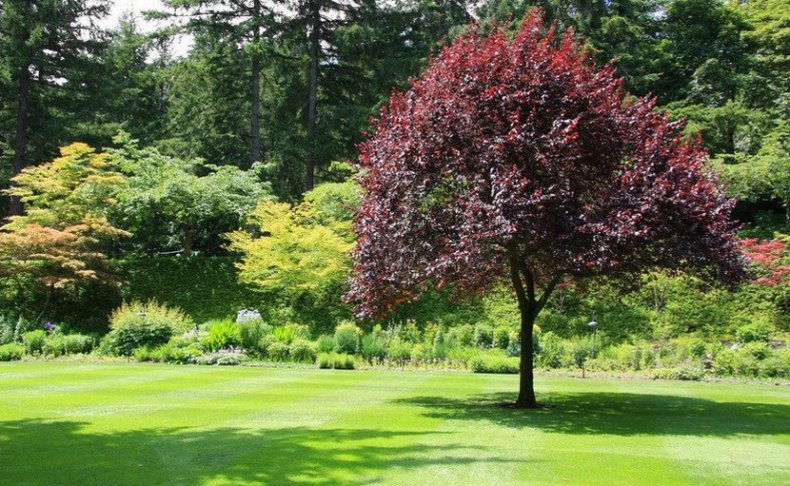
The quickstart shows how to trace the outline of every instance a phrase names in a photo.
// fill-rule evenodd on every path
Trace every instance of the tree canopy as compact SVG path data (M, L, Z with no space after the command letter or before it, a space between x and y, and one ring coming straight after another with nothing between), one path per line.
M597 68L571 32L559 36L542 22L542 11L536 9L525 19L512 42L502 28L485 37L472 33L458 37L435 57L407 92L394 94L376 122L374 135L361 146L360 162L364 195L354 226L359 236L349 299L356 302L359 317L381 316L401 302L417 298L425 290L449 285L459 295L476 294L511 278L522 313L522 349L532 349L532 323L556 285L563 280L608 274L628 277L650 268L678 268L733 281L744 274L730 215L734 203L719 185L715 174L706 168L706 154L696 141L683 141L681 125L655 109L655 98L627 99L612 65ZM535 406L531 377L532 356L522 352L522 387L519 405Z

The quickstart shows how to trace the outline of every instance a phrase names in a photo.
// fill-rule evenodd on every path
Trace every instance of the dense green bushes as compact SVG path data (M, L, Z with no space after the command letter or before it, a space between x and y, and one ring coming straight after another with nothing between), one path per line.
M27 354L41 354L43 350L46 339L46 334L44 330L38 329L39 330L29 331L22 335L22 343L23 343Z
M114 354L129 356L136 349L142 347L154 347L166 343L174 334L183 333L194 328L193 320L177 308L170 308L155 301L144 303L135 301L124 304L112 313L110 323L111 331L106 337L103 343L106 350Z
M25 346L17 343L9 343L0 345L0 361L10 361L19 360L24 355L26 351Z
M0 361L20 359L24 354L47 357L55 357L72 354L88 354L94 349L97 339L93 336L74 333L66 334L64 328L48 322L36 329L32 324L21 318L11 318L0 315Z
M478 355L469 360L469 367L473 372L478 373L518 374L519 370L519 359L499 356L494 356Z

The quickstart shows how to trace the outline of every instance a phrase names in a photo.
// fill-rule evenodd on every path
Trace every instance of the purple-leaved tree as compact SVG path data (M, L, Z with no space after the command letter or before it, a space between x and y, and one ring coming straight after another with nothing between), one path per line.
M485 38L471 33L458 38L431 60L424 74L404 93L394 93L375 124L375 131L361 147L360 161L364 194L355 225L358 236L353 277L347 298L362 318L382 317L403 301L416 299L427 289L448 286L459 296L479 294L507 280L513 285L521 316L521 352L519 407L537 407L533 384L533 324L557 285L566 280L606 275L628 278L652 268L680 269L712 278L735 281L743 275L743 263L735 242L730 215L734 202L726 197L714 174L705 168L706 154L697 144L683 141L680 124L654 110L654 98L629 99L611 65L597 68L570 32L559 38L543 24L541 11L532 10L513 41L500 29Z

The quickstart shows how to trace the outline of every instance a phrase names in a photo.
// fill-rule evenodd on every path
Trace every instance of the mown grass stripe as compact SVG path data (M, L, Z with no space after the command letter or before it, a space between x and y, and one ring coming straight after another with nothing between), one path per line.
M524 411L502 408L496 404L515 399L516 377L472 374L234 368L117 364L98 369L65 363L19 363L4 367L2 372L38 374L29 378L38 393L25 391L23 378L0 394L0 484L320 484L447 484L480 486L490 484L783 484L790 482L786 458L790 453L790 388L782 387L539 377L538 398L554 405L548 410Z

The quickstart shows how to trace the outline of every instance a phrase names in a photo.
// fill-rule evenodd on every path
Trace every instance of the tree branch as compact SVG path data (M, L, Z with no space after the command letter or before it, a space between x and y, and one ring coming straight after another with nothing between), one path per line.
M554 277L544 289L543 292L534 309L535 317L543 309L556 286L562 279L562 274L559 274Z
M523 284L521 280L519 268L519 259L513 250L509 251L510 269L510 274L512 283L517 296L519 307L522 313L529 311L529 301L525 292Z

